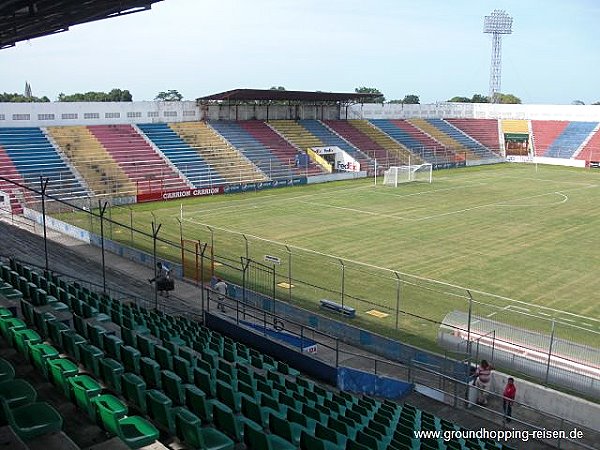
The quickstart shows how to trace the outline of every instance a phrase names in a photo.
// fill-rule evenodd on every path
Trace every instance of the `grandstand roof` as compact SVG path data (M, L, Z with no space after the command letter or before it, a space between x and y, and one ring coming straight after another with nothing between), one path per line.
M65 31L71 26L84 23L128 14L150 9L152 4L163 0L0 0L0 49L14 46L16 42Z
M381 96L381 94L353 93L345 93L301 91L266 89L235 89L199 98L196 100L202 102L209 101L229 101L233 102L254 101L289 101L312 102L360 102L369 100L371 101Z

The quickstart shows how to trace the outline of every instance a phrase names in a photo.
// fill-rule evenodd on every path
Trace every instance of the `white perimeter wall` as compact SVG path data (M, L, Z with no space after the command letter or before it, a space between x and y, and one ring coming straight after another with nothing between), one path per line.
M195 101L167 102L146 101L148 102L88 102L10 103L0 103L0 127L40 127L56 125L80 125L125 124L160 122L174 122L204 120L297 119L384 119L407 118L474 118L591 121L600 122L600 105L515 105L452 103L445 102L433 104L417 105L385 104L360 104L339 108L335 106L282 105L258 106L248 105L234 106L222 105L198 106Z
M490 119L522 119L545 120L591 121L600 122L600 105L524 105L460 103L440 102L442 103L419 105L385 104L375 104L353 105L348 108L348 119L388 119L411 118L467 118ZM346 113L342 110L344 120Z
M38 103L0 103L0 127L34 127L80 125L130 124L162 122L175 122L205 120L247 120L256 119L260 120L275 119L338 119L340 109L336 106L281 105L259 106L246 105L236 106L223 105L197 106L196 101L167 102L147 101L149 102L60 102Z

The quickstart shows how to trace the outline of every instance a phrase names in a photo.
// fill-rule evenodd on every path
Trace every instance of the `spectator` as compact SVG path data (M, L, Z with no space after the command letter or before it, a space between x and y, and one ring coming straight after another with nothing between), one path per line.
M491 373L493 369L487 360L482 360L480 365L477 368L475 374L475 385L478 389L478 393L477 404L485 406L487 403L488 392L491 380Z
M227 285L223 280L219 278L214 286L214 288L217 293L217 304L218 302L217 308L222 311L224 312L225 310L224 302L226 293L227 293Z
M516 394L516 387L514 383L514 378L509 377L503 393L503 402L504 420L509 423L512 419L512 408Z
M154 278L147 280L151 283L155 282L158 292L161 297L165 291L168 298L169 294L168 284L170 280L170 271L168 267L160 262L158 262L156 266L155 274Z

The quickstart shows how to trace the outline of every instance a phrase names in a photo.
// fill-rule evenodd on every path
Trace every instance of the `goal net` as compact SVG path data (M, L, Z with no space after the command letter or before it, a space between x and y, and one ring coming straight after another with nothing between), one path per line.
M428 164L393 166L384 172L384 177L383 184L397 187L398 184L417 181L420 182L425 182L432 183L432 164L426 163Z

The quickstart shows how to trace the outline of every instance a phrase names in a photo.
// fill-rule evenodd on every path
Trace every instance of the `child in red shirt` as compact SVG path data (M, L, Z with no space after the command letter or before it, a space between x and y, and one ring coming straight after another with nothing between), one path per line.
M512 407L516 394L516 387L514 383L514 378L509 377L505 388L503 394L503 404L504 418L506 422L510 422L512 414Z

